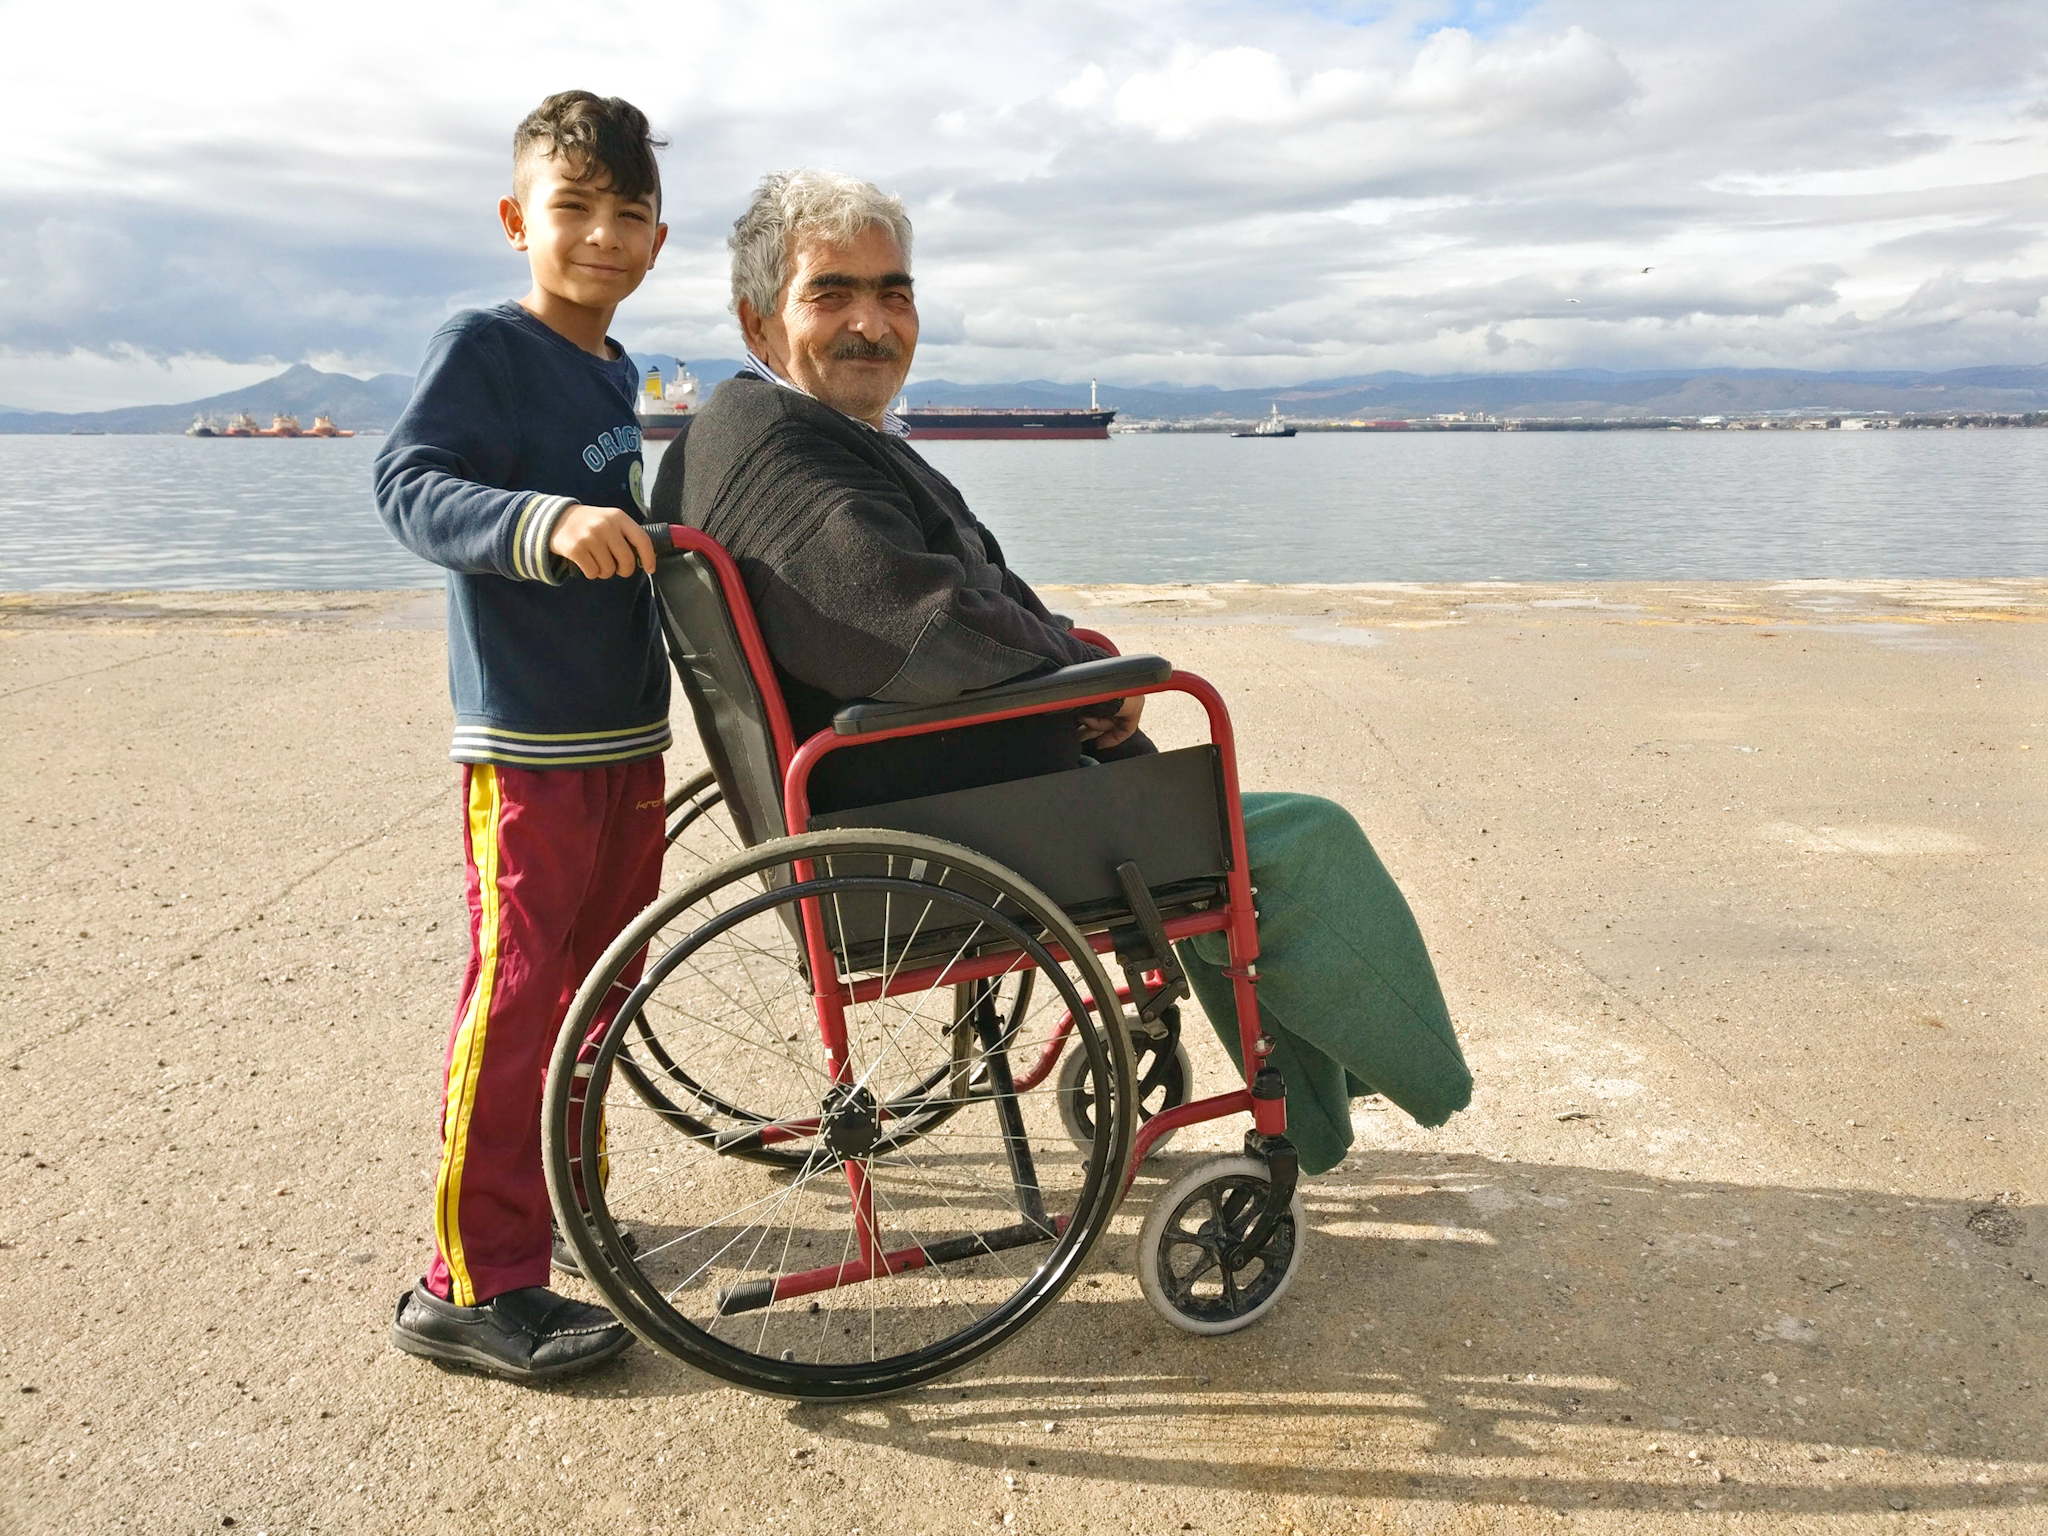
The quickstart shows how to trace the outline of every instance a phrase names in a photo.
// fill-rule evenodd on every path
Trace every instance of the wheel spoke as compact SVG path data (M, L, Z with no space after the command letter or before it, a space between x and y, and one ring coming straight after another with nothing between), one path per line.
M1114 1209L1130 1134L1129 1064L1120 1018L1088 1003L1114 994L1095 955L1058 913L1031 905L1005 873L978 857L889 833L815 833L730 858L665 897L620 944L653 942L633 1011L598 1028L578 1011L563 1025L593 1042L581 1113L626 1113L586 1210L567 1213L595 1234L631 1229L638 1252L611 1241L589 1281L653 1343L729 1381L801 1395L893 1389L950 1369L999 1342L1060 1291ZM1036 1056L1070 1013L1073 1051L1102 1068L1089 1094L1102 1145L1068 1143L1054 1092L1017 1092L1006 1068L1020 1040ZM794 916L819 901L844 964L824 984L840 990L847 1045L836 1088L816 1046L812 982ZM570 1070L559 1047L547 1108L550 1184L579 1176L581 1149L563 1145ZM945 978L976 954L992 956L996 974L963 984ZM845 1188L848 1163L865 1170L865 1196ZM863 1261L862 1220L872 1220L874 1268ZM584 996L620 980L595 978Z

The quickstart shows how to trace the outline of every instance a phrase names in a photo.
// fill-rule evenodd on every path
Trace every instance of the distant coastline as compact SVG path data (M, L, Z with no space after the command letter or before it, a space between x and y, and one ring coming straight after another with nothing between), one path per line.
M1383 373L1252 389L1101 384L1100 404L1117 410L1122 431L1230 431L1263 419L1275 407L1301 431L1444 430L1454 431L1778 428L1860 420L1872 425L1919 427L2035 427L2048 425L2048 366L2013 365L1930 372L1804 372L1788 370L1677 369L1616 372L1597 369L1429 376ZM341 427L370 435L391 428L411 394L412 379L398 373L359 379L298 364L263 382L205 399L89 412L53 412L0 408L0 435L171 434L184 432L197 416L329 416ZM1088 405L1090 383L1033 380L971 385L938 379L912 382L905 392L912 406L1074 408ZM732 359L706 359L689 366L707 390L742 366ZM633 353L636 369L671 372L676 358Z
M2048 427L2048 410L2017 413L1957 412L1896 415L1886 412L1848 414L1796 409L1764 413L1678 417L1588 416L1478 418L1465 414L1394 419L1340 419L1288 416L1286 422L1301 433L1339 433L1701 431L2024 429ZM1205 434L1244 435L1249 419L1203 419L1159 420L1132 419L1112 427L1113 434Z

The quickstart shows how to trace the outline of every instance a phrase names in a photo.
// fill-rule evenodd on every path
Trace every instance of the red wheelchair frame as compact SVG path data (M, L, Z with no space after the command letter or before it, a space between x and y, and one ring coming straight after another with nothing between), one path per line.
M1138 1127L1119 1188L1125 1192L1157 1139L1178 1128L1242 1113L1252 1116L1252 1140L1271 1155L1276 1196L1246 1247L1256 1250L1284 1211L1296 1180L1292 1148L1286 1142L1285 1086L1267 1060L1277 1043L1260 1028L1257 995L1259 949L1232 726L1223 700L1211 683L1176 669L1163 682L1025 705L991 707L900 726L844 735L827 727L798 745L769 654L738 566L720 543L684 525L654 524L647 528L658 550L695 553L714 571L767 721L781 778L786 834L797 837L810 829L810 776L827 755L851 747L1039 714L1060 713L1125 697L1173 692L1191 696L1203 706L1218 755L1229 860L1221 906L1162 919L1161 927L1171 942L1210 932L1225 933L1242 1054L1244 1087L1164 1109ZM1014 969L1019 951L1004 950L843 985L818 898L802 901L804 936L819 1027L834 1082L852 1084L844 1009L848 1004L999 977ZM862 1160L845 1159L859 1250L851 1262L780 1275L768 1300L783 1300L924 1266L939 1258L915 1247L885 1254L876 1239L873 1200ZM1057 1062L1075 1023L1070 1013L1059 1022L1033 1066L1014 1085L1019 1093L1041 1084ZM819 1121L792 1121L763 1130L763 1144L817 1133ZM1097 954L1111 951L1114 937L1108 930L1085 935ZM1098 633L1076 628L1076 636L1116 655L1116 647ZM815 878L809 860L793 865L798 881ZM1046 948L1059 961L1069 957L1049 939ZM1118 1003L1132 999L1129 987L1118 987Z

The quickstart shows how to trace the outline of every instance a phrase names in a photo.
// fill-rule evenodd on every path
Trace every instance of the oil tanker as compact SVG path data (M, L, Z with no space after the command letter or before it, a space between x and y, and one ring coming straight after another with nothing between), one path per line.
M893 414L906 425L911 440L964 439L1106 439L1117 411L1097 405L1095 387L1092 380L1090 408L1039 408L913 407L900 403Z

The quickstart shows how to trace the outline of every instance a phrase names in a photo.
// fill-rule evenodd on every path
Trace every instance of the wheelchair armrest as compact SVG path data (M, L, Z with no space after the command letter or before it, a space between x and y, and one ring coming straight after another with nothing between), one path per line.
M844 736L1014 711L1035 712L1074 699L1118 695L1167 682L1172 673L1172 663L1155 655L1111 657L1070 665L1042 675L964 694L953 700L935 704L902 704L863 699L843 706L833 717L834 732Z

